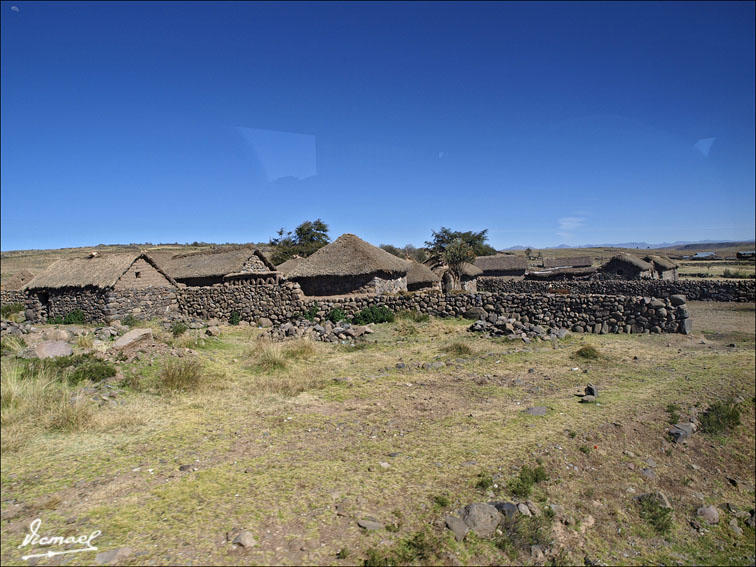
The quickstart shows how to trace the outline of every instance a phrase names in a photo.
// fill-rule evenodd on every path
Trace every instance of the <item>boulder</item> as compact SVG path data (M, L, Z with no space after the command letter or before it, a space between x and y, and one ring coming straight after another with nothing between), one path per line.
M695 432L695 428L694 424L690 423L679 423L672 426L668 431L674 443L679 443L689 437Z
M709 505L710 506L701 507L697 509L697 516L701 518L709 524L714 525L719 522L719 512L715 506Z
M681 294L674 294L676 295L671 295L669 298L673 306L677 306L685 304L687 301L686 296Z
M473 307L465 311L463 315L464 319L475 320L485 320L488 316L487 312L483 309L479 307Z
M144 342L151 341L153 337L151 328L139 328L138 329L134 329L128 332L115 341L114 348L118 349L122 349L133 346L139 343Z
M459 518L449 515L448 514L445 518L446 527L452 531L457 542L461 542L465 537L469 530L469 529L463 520Z
M485 503L473 503L465 507L462 514L462 519L469 529L479 537L484 538L488 538L492 537L503 518L500 512L492 505Z
M273 322L268 318L267 317L263 317L259 319L258 320L258 325L263 328L269 328L273 326Z
M45 341L39 344L34 348L34 352L37 358L43 359L46 358L52 358L62 356L68 356L74 353L70 344L61 340L48 340L50 341Z

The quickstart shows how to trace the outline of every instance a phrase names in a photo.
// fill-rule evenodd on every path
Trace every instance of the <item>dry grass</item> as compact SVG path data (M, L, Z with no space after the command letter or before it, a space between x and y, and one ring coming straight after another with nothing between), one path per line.
M162 393L167 394L171 394L196 390L201 385L203 378L203 370L201 362L195 358L181 358L177 359L168 359L159 374L157 384L157 389Z
M467 356L472 355L474 351L471 347L466 344L459 342L455 342L442 348L442 351L450 355L455 356Z
M93 348L94 344L94 335L90 333L86 333L88 334L83 334L77 337L76 343L78 347L85 349L89 349Z

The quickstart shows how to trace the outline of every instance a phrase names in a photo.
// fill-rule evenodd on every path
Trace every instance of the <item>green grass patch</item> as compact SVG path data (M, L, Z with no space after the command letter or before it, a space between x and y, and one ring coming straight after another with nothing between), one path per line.
M465 344L460 342L455 342L449 345L448 345L442 349L442 351L453 356L466 356L474 354L472 348Z
M640 517L653 527L656 532L662 535L668 534L671 530L672 526L672 510L664 506L658 497L652 494L648 494L638 500L639 513Z
M581 359L588 360L597 360L600 358L600 354L598 350L592 346L588 345L582 347L575 352L574 356Z
M8 303L10 304L5 304L0 307L0 313L3 318L7 318L12 315L24 311L25 307L23 303Z
M534 468L527 466L522 467L517 477L512 479L507 483L508 488L513 495L524 498L530 496L534 485L541 482L548 480L548 475L544 467L540 465Z
M726 433L738 426L740 423L740 411L737 404L729 402L716 402L709 407L700 418L701 429L704 433L713 434Z

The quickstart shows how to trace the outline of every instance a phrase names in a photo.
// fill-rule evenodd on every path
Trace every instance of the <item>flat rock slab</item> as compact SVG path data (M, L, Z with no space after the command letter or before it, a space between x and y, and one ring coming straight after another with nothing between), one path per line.
M151 329L148 328L144 329L133 329L115 341L114 348L121 349L129 347L143 341L151 341L153 337Z
M357 522L358 526L368 531L372 531L379 530L384 528L384 524L380 522L370 519L362 519Z
M452 531L457 542L463 541L469 529L463 520L459 518L453 516L447 515L445 518L446 527Z
M547 407L543 406L535 406L524 410L524 411L530 415L537 416L543 416L547 413L548 409Z
M45 341L37 345L34 350L37 357L41 359L48 358L52 358L62 356L68 356L74 353L70 344L61 340L51 340L49 341Z
M719 513L716 507L711 505L703 507L697 509L697 516L701 518L709 524L714 525L719 522Z
M679 423L672 426L668 431L674 443L679 443L688 438L694 433L695 429L693 423Z
M479 537L484 538L488 538L492 537L503 518L500 512L492 505L485 503L472 503L465 507L462 514L462 519L469 529Z

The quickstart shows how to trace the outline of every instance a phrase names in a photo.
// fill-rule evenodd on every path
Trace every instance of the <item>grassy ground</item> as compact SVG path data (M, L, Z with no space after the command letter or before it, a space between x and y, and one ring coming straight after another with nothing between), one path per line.
M689 525L700 505L729 503L746 512L754 506L754 305L693 303L694 335L572 336L553 348L551 343L524 344L471 336L464 321L397 322L378 326L369 344L356 346L302 343L275 345L258 340L256 330L228 327L221 337L188 344L196 348L203 380L193 390L172 394L160 388L164 358L147 356L119 368L128 386L122 405L95 408L83 423L63 430L15 421L5 413L6 383L3 387L3 434L17 438L5 441L2 462L2 564L21 564L19 546L33 518L42 518L44 534L78 535L100 529L100 550L129 546L133 551L126 564L353 564L410 563L517 564L533 562L529 546L468 538L459 544L443 526L443 514L471 502L514 498L506 485L524 465L542 464L550 479L535 486L531 499L538 505L559 504L563 511L513 541L539 543L561 552L554 562L582 564L585 556L611 564L752 564L755 532L739 520L743 535L736 534L723 510L721 524L698 531ZM666 435L670 403L684 416L740 394L741 424L731 433L710 435L699 432L685 445L671 445ZM632 496L662 490L675 508L669 533L660 536L640 515ZM250 529L260 545L248 551L233 551L224 534L235 527ZM575 396L589 381L599 388L599 405L578 404ZM369 515L386 524L388 529L365 533L355 522ZM574 354L586 345L595 347L600 358L585 361ZM522 411L537 404L549 408L545 416L531 416ZM82 553L69 563L93 562L95 553ZM445 362L436 369L421 369L417 363ZM38 564L66 563L64 555ZM643 475L642 469L653 469L654 479Z

